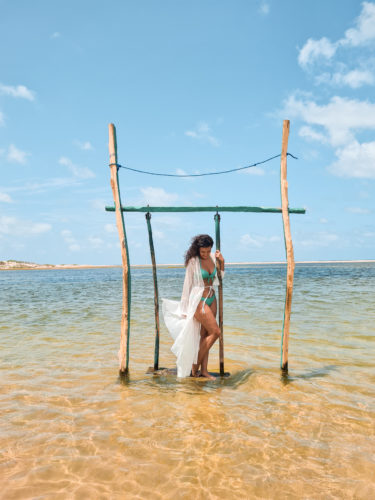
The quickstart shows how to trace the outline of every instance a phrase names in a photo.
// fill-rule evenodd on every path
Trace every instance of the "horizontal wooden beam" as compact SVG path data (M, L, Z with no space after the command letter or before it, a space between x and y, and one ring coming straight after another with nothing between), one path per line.
M151 212L219 212L245 212L268 213L282 213L282 208L268 208L252 206L210 206L196 207L192 206L174 207L171 206L167 207L158 206L132 207L128 206L126 207L122 206L122 212L140 212L144 213ZM305 214L306 210L302 208L289 208L289 213L296 214ZM115 206L106 206L105 211L115 212Z

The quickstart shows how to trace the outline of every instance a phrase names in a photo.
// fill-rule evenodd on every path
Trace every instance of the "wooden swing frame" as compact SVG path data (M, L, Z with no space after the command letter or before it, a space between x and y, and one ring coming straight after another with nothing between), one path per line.
M172 207L126 207L122 205L119 184L116 130L114 124L109 124L109 149L111 180L111 185L114 201L114 206L106 206L104 210L115 212L116 216L116 223L120 239L122 263L122 286L123 294L121 324L120 351L120 375L128 374L129 368L130 322L131 302L131 278L129 256L124 217L124 212L140 212L145 213L148 231L150 249L153 273L154 291L155 329L154 371L159 370L159 344L160 340L159 303L156 263L151 224L151 213L166 212L214 212L216 249L220 250L220 212L282 213L282 215L287 266L286 291L281 341L281 357L280 366L283 373L288 373L288 350L295 261L290 225L289 214L305 214L305 209L299 208L295 209L289 208L287 173L287 154L290 120L284 120L283 125L280 170L281 202L281 208L268 208L252 206L232 206ZM219 348L220 376L224 375L223 307L223 289L220 271L218 275L219 280L218 299L220 337L219 342Z

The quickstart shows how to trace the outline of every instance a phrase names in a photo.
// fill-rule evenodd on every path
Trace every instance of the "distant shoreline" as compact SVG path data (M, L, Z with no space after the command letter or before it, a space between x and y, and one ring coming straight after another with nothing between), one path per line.
M88 265L60 264L56 265L48 264L38 264L29 262L13 261L0 261L0 271L17 270L53 270L76 269L84 269L121 268L121 265ZM370 263L375 263L375 260L330 260L316 261L295 261L296 265L301 264L321 264ZM286 261L269 261L265 262L250 262L226 263L227 266L251 266L274 265L286 265ZM183 268L184 264L157 264L157 268ZM136 269L145 269L152 268L151 264L133 265L129 267Z

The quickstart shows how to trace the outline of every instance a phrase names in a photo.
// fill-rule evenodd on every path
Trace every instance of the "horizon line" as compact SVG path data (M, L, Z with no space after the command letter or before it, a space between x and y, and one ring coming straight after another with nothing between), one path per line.
M13 260L11 259L7 261L1 261L5 264L0 265L0 271L13 270L27 270L70 269L105 268L122 268L122 264L105 264L101 265L89 264L39 264L31 262ZM354 260L307 260L295 261L295 264L323 264L368 263L375 263L375 259L358 259ZM227 266L237 266L252 265L256 266L263 265L287 265L286 261L257 261L253 262L229 262L224 264ZM170 263L168 264L157 264L156 268L184 268L184 263ZM152 264L132 264L129 268L153 268ZM7 266L5 265L9 263L13 263L13 265Z

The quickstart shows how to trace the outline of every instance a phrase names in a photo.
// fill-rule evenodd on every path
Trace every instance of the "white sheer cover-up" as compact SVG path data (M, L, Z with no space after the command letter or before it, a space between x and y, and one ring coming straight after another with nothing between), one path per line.
M175 354L176 358L177 372L177 377L186 377L190 375L193 363L197 362L200 340L200 332L201 324L193 317L200 302L204 305L204 301L201 301L205 286L202 276L199 258L194 256L190 260L186 268L185 278L182 292L181 301L176 301L162 298L162 310L164 322L174 341L171 351ZM216 272L213 284L213 286L218 286L219 282ZM211 257L214 263L216 258L212 253ZM221 271L222 277L224 276L224 271Z

